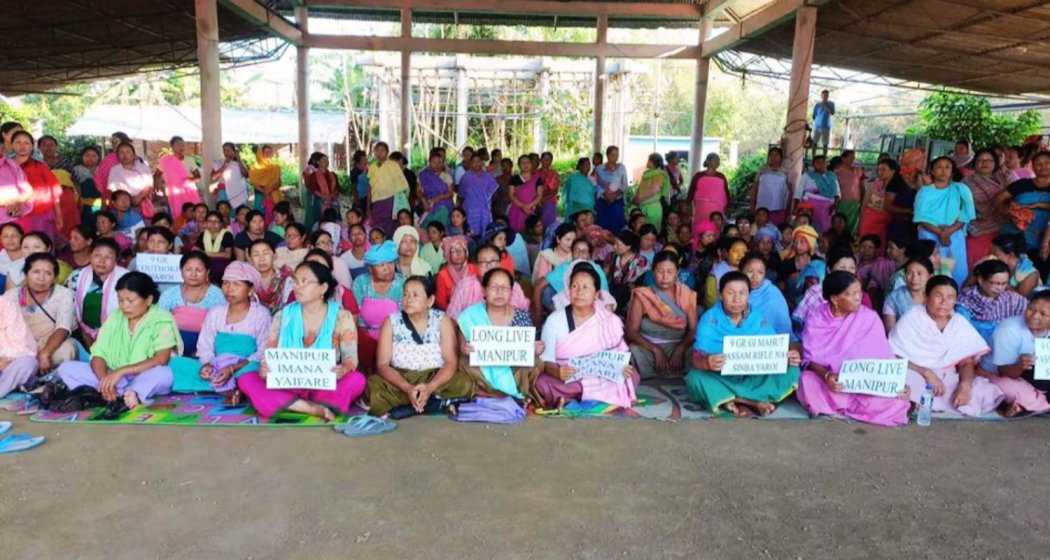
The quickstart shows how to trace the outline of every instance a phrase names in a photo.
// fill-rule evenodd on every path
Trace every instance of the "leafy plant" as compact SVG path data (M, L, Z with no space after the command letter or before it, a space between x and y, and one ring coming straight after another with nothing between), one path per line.
M909 131L942 140L969 140L974 146L1013 145L1020 144L1026 137L1039 131L1041 124L1041 115L1034 111L1026 111L1016 116L993 113L991 105L987 98L946 91L930 94L919 103L919 124Z
M750 186L754 183L757 173L766 163L767 154L759 152L742 158L736 168L728 174L730 197L729 211L733 212L749 207Z

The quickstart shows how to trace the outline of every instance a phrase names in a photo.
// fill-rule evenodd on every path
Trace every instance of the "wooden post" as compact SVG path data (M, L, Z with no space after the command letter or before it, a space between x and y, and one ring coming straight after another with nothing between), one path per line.
M310 139L310 111L309 88L309 49L304 44L296 47L296 95L298 126L298 147L297 151L300 169L305 167L313 148ZM302 32L306 34L308 30L308 16L306 4L295 7L296 20Z
M538 96L540 100L539 113L533 121L533 129L534 151L541 154L546 148L546 132L543 123L543 117L549 108L547 99L550 95L550 71L547 65L547 61L545 58L537 75L537 80Z
M399 143L401 151L405 156L406 160L410 159L410 120L412 107L411 94L411 51L404 48L401 52L401 104L400 139ZM411 8L407 5L401 9L401 38L409 39L412 35L412 17Z
M455 124L456 122L455 134L456 150L459 151L468 143L468 114L469 89L467 78L467 72L465 66L465 58L461 55L456 55L456 111Z
M202 197L209 205L213 202L210 191L210 179L213 162L221 160L221 145L222 141L219 50L217 0L195 0L195 14L197 38L197 53L200 77L202 152L203 159L202 180L198 182L198 189ZM177 214L181 209L171 209L173 214Z
M690 178L701 170L704 156L703 151L704 121L709 73L710 59L701 56L696 59L695 79L694 110L692 123L689 162L689 172ZM703 45L711 31L711 19L706 17L702 20L699 32L699 43L702 51Z
M596 59L596 67L594 81L594 117L593 142L593 152L603 152L603 127L606 75L606 59L604 55L599 55ZM597 45L604 45L607 41L608 15L598 15L597 22Z
M785 168L792 186L797 185L802 176L805 152L804 148L809 101L809 86L813 56L817 11L816 7L799 7L796 12L787 118L785 130Z

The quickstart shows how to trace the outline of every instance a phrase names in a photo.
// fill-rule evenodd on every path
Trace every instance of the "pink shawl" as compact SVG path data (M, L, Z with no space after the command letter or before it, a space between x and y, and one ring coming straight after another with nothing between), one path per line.
M84 300L92 284L94 276L93 269L89 265L80 269L74 294L76 316L82 330L93 337L97 335L97 330L90 327L85 324L82 317ZM117 307L116 282L129 271L117 265L103 283L102 296L102 302L100 316L101 324L105 322L112 310Z
M472 275L468 275L456 285L449 303L446 313L451 319L457 319L460 313L467 308L483 300L484 296L484 290L478 277ZM513 307L528 312L531 307L531 303L525 296L519 283L515 282L510 302Z
M469 241L467 237L462 235L458 236L450 236L443 239L441 244L441 248L446 265L445 268L455 284L460 283L468 274L470 270L469 262L464 262L463 266L457 267L451 264L451 252L452 248L458 246L462 248L465 253L469 253Z
M915 306L899 320L890 335L889 341L895 353L922 367L929 368L939 373L954 369L957 364L967 358L976 358L990 352L989 346L967 319L957 313L953 315L943 331L939 330L936 323L929 315L924 306Z
M6 223L26 214L31 210L34 191L23 170L15 161L0 154L0 223ZM9 216L6 207L21 202L23 206L20 212L20 216Z
M182 205L188 202L199 203L200 199L196 184L191 177L182 161L173 154L169 154L159 160L158 164L163 174L169 206L173 217L177 219L181 215Z
M109 197L108 183L110 172L114 166L119 165L119 160L115 151L113 151L103 157L95 171L94 177L96 187L105 199Z
M594 315L558 341L556 345L556 360L560 363L566 362L572 358L586 356L602 351L628 351L629 347L624 340L623 324L619 317L607 310L601 303L597 301ZM596 400L628 408L637 400L633 380L625 375L622 384L595 377L586 377L580 380L583 390L583 400Z
M802 334L803 352L804 362L812 362L829 368L833 371L838 371L843 361L861 359L894 359L894 353L886 337L883 324L878 314L869 308L861 306L857 311L844 317L834 317L827 302L809 312Z

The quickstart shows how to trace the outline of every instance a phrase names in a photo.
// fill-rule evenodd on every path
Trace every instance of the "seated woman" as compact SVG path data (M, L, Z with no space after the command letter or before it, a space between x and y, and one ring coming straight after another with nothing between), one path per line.
M94 343L99 329L117 307L117 293L116 284L128 271L116 264L120 250L114 239L102 237L92 242L91 264L79 271L75 278L75 284L71 287L74 291L75 310L82 342L87 349Z
M393 237L393 243L397 249L398 258L395 262L395 270L402 276L406 277L415 275L428 276L432 274L429 264L419 257L420 240L418 231L413 225L402 225L395 230Z
M171 255L173 251L175 236L169 229L157 226L150 226L140 231L146 231L146 245L145 254L164 255ZM157 282L158 289L162 294L172 288L177 288L180 284L176 282ZM128 270L133 271L138 271L138 255L128 263Z
M887 297L882 310L883 321L887 334L891 331L899 319L915 306L921 306L925 304L926 286L934 271L934 266L927 258L908 259L903 267L906 284L891 291Z
M542 298L542 290L540 283L552 270L561 264L574 260L573 251L573 246L576 239L576 230L574 225L570 223L563 223L556 227L554 235L555 239L553 247L540 251L537 256L532 271L532 281L535 291L533 298L534 307L533 315L537 317Z
M284 243L276 248L275 253L275 268L280 269L286 268L293 270L302 262L309 249L306 245L307 241L307 229L301 224L293 222L285 225Z
M270 313L274 313L281 308L286 301L285 297L289 291L285 288L291 281L291 271L287 269L281 269L275 268L274 261L275 255L274 246L268 241L260 239L252 242L248 250L250 264L260 273L261 283L255 287L255 295L263 306L267 308Z
M1044 289L1039 272L1026 252L1024 236L1020 234L1002 234L992 240L991 255L1006 264L1009 270L1009 286L1023 296L1028 297L1034 292Z
M353 403L364 393L366 382L364 375L358 371L357 347L357 332L353 316L331 300L337 284L329 269L315 262L303 262L294 271L296 302L287 305L275 315L270 325L270 333L266 348L297 348L334 349L336 353L335 373L337 381L335 390L269 389L266 385L267 366L264 359L258 371L247 372L237 378L237 386L249 399L260 416L267 419L284 410L316 416L331 422L338 414L346 414Z
M340 283L336 289L333 297L334 301L338 302L344 310L348 311L356 316L360 314L360 310L357 302L352 290L345 288ZM304 261L311 261L322 265L332 271L334 278L335 274L332 256L322 249L316 248L310 250L306 255ZM290 293L288 301L295 301L294 293Z
M248 260L250 252L256 241L263 240L267 241L271 247L276 247L283 243L283 239L272 231L267 230L263 213L256 210L249 210L245 215L246 226L244 230L236 234L234 238L234 255L237 260ZM238 209L238 218L241 213Z
M348 231L348 236L350 248L341 254L339 258L346 264L353 280L367 272L367 266L364 261L364 256L369 248L368 240L368 236L363 225L359 223L349 226Z
M501 250L494 245L484 245L477 251L475 263L472 268L475 274L468 274L455 287L447 311L448 315L456 321L462 311L483 299L484 291L480 281L481 277L490 270L498 267L513 273L513 264L501 263ZM530 301L526 298L520 283L516 282L512 288L511 303L516 308L528 311L531 307Z
M543 309L549 312L559 310L567 306L571 303L569 295L569 276L575 265L581 262L590 262L600 277L599 299L609 310L614 312L617 308L616 301L609 291L609 285L604 270L592 256L592 247L589 241L585 239L577 239L573 246L573 259L557 266L545 277L540 280Z
M456 286L462 282L467 276L473 274L472 266L469 262L469 240L464 236L451 236L443 238L441 248L445 264L441 267L436 276L435 299L435 307L443 311L447 310Z
M232 233L225 227L221 214L215 211L207 212L203 232L197 238L195 246L206 254L210 260L209 279L216 284L222 278L225 267L233 259L234 238Z
M369 374L375 371L376 349L381 327L388 316L398 311L402 296L404 278L395 272L394 263L398 258L394 242L388 241L372 247L365 255L365 261L369 268L369 274L360 276L355 279L352 291L361 310L358 320L358 352L362 371Z
M196 356L197 340L204 320L210 310L221 305L224 300L222 290L208 282L210 266L208 257L202 251L194 250L180 257L180 269L183 282L166 290L161 294L158 305L173 315L183 341L184 355L191 357Z
M319 229L311 233L308 237L308 246L310 250L307 255L311 254L316 250L322 251L329 256L330 265L334 276L341 287L347 290L352 289L352 277L348 265L341 259L335 258L336 242L331 233L325 230Z
M368 384L370 414L381 417L398 406L410 406L418 413L423 413L428 401L436 397L443 399L472 398L476 390L475 382L465 372L457 371L456 334L454 323L442 312L433 308L434 292L429 280L425 276L414 275L404 281L401 312L391 313L382 324L377 351L377 374L370 377Z
M748 301L749 309L765 318L772 326L776 334L789 334L792 341L798 340L793 331L787 303L779 288L766 278L767 271L765 258L759 253L750 253L741 260L740 271L746 275L749 281L750 290Z
M39 348L23 318L18 305L5 295L0 301L0 398L17 389L31 380L38 370L38 359Z
M622 407L631 407L636 400L635 390L640 380L638 372L630 365L624 366L621 383L597 377L589 376L570 382L576 371L570 364L572 358L582 358L604 351L628 352L629 348L624 339L623 323L618 316L608 310L598 299L600 277L591 263L579 263L573 269L569 277L572 304L548 317L542 332L544 371L538 377L534 388L542 406L548 408L562 408L568 400L596 400Z
M68 361L59 366L57 373L65 387L72 390L82 386L87 386L98 390L105 401L112 403L117 411L134 408L142 403L149 403L154 396L169 393L172 382L172 372L168 365L170 358L181 353L181 341L175 321L171 314L155 304L159 297L156 284L148 275L138 272L127 272L115 283L119 309L108 317L98 332L97 340L91 347L91 362Z
M782 236L782 242L787 243L788 247L780 252L780 268L777 272L777 281L784 293L785 297L789 303L800 301L805 291L809 287L806 280L812 266L819 267L824 264L813 265L814 261L820 260L817 256L817 245L819 236L812 226L806 225L800 225Z
M488 366L480 367L469 366L469 356L473 349L471 345L474 327L496 326L534 327L530 314L511 305L511 294L515 283L513 274L499 267L494 267L481 278L484 291L484 301L470 306L458 316L460 343L459 370L464 372L476 383L479 393L501 397L508 396L521 400L529 397L537 376L542 367L542 363L538 358L533 367ZM542 342L537 342L537 356L542 353Z
M9 269L14 261L21 259L24 255L21 247L24 231L17 222L12 221L0 225L0 276L4 277L4 282L6 286L6 277L9 273Z
M26 234L21 240L21 257L11 262L8 268L5 291L21 287L25 280L25 263L28 257L34 254L54 254L54 247L52 239L44 233L35 231ZM59 270L57 278L67 280L71 273L71 267L67 264L59 262Z
M741 260L748 252L747 242L738 237L724 237L718 242L720 260L715 263L704 281L704 300L705 308L709 309L717 303L720 290L718 289L722 276L728 272L738 270Z
M954 310L959 290L954 280L947 276L938 275L930 279L925 288L926 299L924 307L915 307L898 320L890 335L890 343L896 355L910 361L907 381L912 402L919 403L925 387L932 386L934 396L933 411L951 411L970 416L979 416L996 410L1003 398L1003 392L987 379L975 374L977 359L989 351L989 347L970 323Z
M240 393L236 385L236 379L248 372L258 370L269 337L271 317L268 311L251 294L261 279L257 271L245 262L234 261L223 271L222 292L226 303L209 310L200 328L196 359L180 356L172 357L171 364L174 380L172 386L173 392L215 392L225 395L227 404L234 405L240 403Z
M631 290L641 278L648 267L647 261L639 253L640 241L638 235L628 230L622 230L616 234L616 240L614 246L615 255L608 263L607 273L610 281L610 292L613 296L621 313L626 313L627 306L630 299Z
M1028 299L1009 288L1009 268L1000 260L990 259L980 263L974 268L972 275L976 280L975 284L963 288L958 299L957 311L969 320L986 342L991 345L993 333L999 322L1010 317L1023 315L1028 304Z
M1004 394L1004 402L1008 404L1003 414L1010 418L1023 412L1040 413L1050 411L1045 391L1050 390L1050 381L1034 379L1035 353L1035 339L1050 336L1050 291L1043 291L1036 294L1029 303L1023 316L1007 318L998 324L992 337L992 352L984 356L980 363L980 375L989 377Z
M825 279L822 286L824 302L809 312L802 334L803 356L805 368L801 375L797 395L798 399L811 415L843 416L864 422L886 426L907 425L910 404L906 390L896 398L859 394L843 393L837 376L843 362L849 360L895 358L877 313L861 304L862 289L860 281L848 271L832 271Z
M95 213L95 231L97 239L105 238L114 240L117 244L122 258L133 249L134 243L132 239L122 233L116 231L117 219L114 213L108 210L101 210Z
M73 292L64 286L56 285L56 275L59 269L57 259L48 253L35 253L26 259L24 269L26 281L21 287L6 292L3 297L19 307L26 326L36 342L37 350L36 360L39 371L47 373L62 363L75 359L77 350L70 336L75 327Z
M716 414L726 412L738 417L756 415L765 416L771 414L779 403L792 394L798 386L800 355L796 349L788 350L788 368L784 374L725 376L720 373L726 361L723 345L726 336L755 336L776 334L772 324L768 319L749 307L750 282L747 276L737 271L729 271L720 280L720 302L705 313L699 322L693 347L692 370L686 375L686 387L690 397Z
M801 301L792 314L792 320L800 332L810 311L817 308L826 303L821 283L816 283L807 289ZM829 253L825 262L827 272L844 271L857 275L857 261L851 249L847 246L836 246ZM869 309L873 307L869 296L865 292L862 296L862 304Z
M642 376L678 377L683 376L688 368L689 349L694 339L698 316L696 293L678 280L678 256L670 251L662 251L654 255L652 271L655 283L654 287L640 287L633 290L626 320L627 338L635 367Z

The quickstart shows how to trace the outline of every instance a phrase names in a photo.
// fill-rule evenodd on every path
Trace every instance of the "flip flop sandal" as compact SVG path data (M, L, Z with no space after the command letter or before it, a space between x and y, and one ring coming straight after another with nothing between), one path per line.
M365 437L379 435L392 431L397 427L396 423L369 415L351 417L346 423L334 426L335 430L349 437Z
M44 436L33 436L29 434L20 433L6 436L0 439L0 454L24 451L38 446L44 443L46 439Z
M0 421L0 434L3 434L10 430L11 426L12 428L12 423L9 421Z

